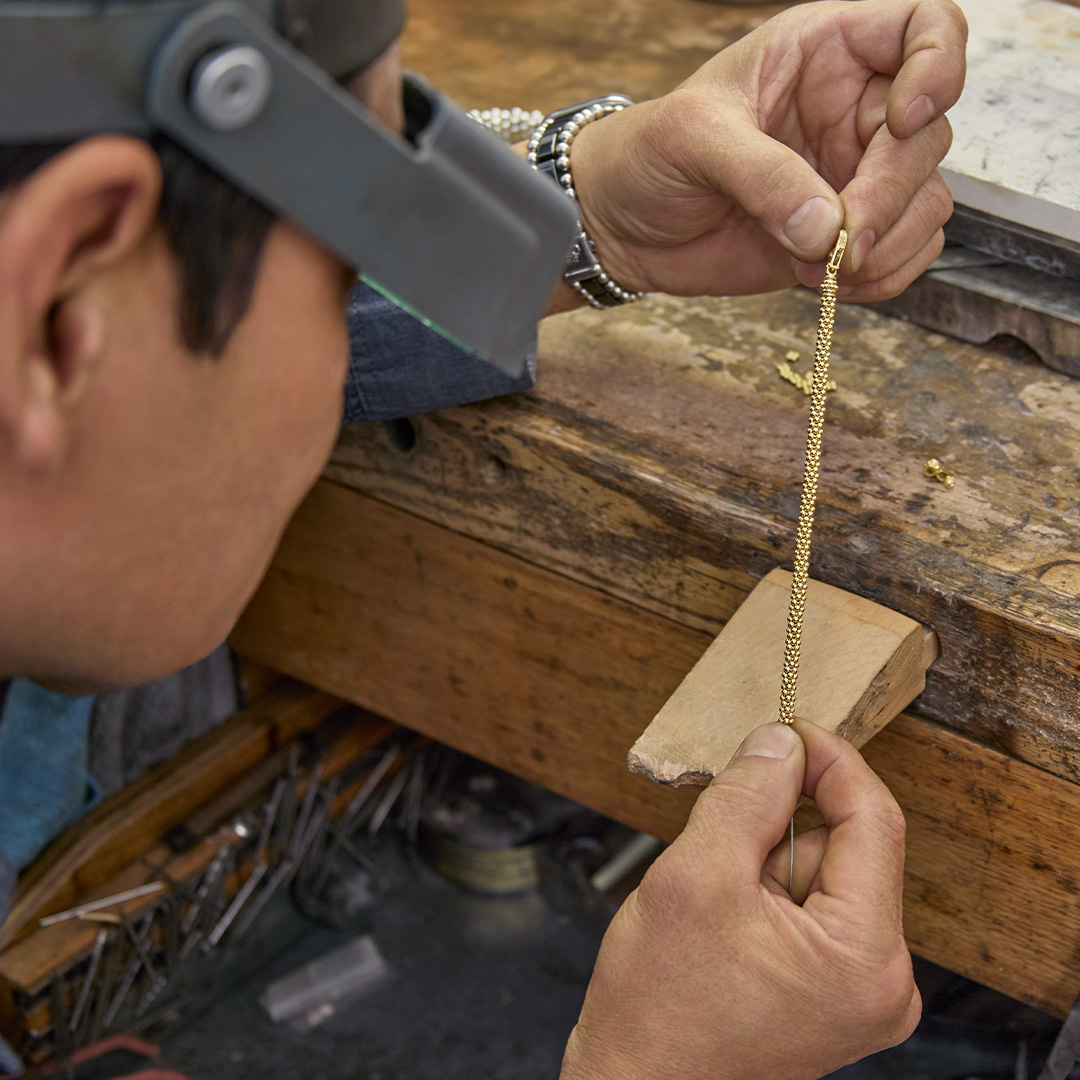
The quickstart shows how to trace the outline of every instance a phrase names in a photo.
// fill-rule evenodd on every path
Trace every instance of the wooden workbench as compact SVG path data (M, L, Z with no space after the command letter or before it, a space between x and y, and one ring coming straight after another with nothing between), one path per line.
M658 296L616 313L584 311L547 320L541 334L541 378L537 391L467 408L346 431L327 473L294 520L262 588L234 632L239 650L668 839L677 833L697 792L661 788L625 771L625 752L758 578L776 565L790 565L808 401L775 373L787 348L810 354L817 299L796 289L760 298L690 301ZM1029 362L955 343L867 309L840 307L834 356L839 390L829 401L813 575L904 612L939 632L942 654L912 712L891 724L864 752L905 808L909 825L905 926L915 952L1060 1015L1080 990L1080 546L1080 383ZM414 0L406 59L466 104L548 108L611 89L642 97L660 92L775 7L732 8L693 0L618 0L591 8L559 0L502 5L490 0ZM952 491L922 475L926 458L940 457L958 478Z

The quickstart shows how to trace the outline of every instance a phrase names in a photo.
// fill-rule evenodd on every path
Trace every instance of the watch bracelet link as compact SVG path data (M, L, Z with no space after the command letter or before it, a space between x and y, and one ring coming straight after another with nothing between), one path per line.
M528 144L527 160L536 170L552 179L577 203L570 166L570 149L578 131L587 124L632 105L632 100L622 95L613 94L592 99L548 114L532 134ZM604 271L593 243L585 231L579 211L579 233L569 253L563 278L581 298L595 308L613 307L638 300L643 294L623 287Z
M468 110L467 116L491 130L505 143L513 145L528 137L543 121L544 113L538 110L525 110L517 107L511 109L497 108Z

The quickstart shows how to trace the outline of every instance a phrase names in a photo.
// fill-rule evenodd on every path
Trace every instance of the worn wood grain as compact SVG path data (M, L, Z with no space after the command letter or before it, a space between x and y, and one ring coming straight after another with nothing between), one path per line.
M905 812L908 828L904 904L904 929L911 949L973 979L1062 1017L1069 1010L1080 986L1080 869L1068 853L1080 839L1080 787L947 730L906 715L889 725L863 749L866 759L885 781Z
M404 40L404 61L469 108L497 106L549 110L604 93L623 92L639 101L666 93L718 51L791 2L752 7L687 0L610 0L605 4L583 5L577 0L520 0L510 5L501 0L412 0Z
M598 790L618 792L620 817L641 824L654 822L655 795L647 781L627 785L626 750L709 642L705 634L669 635L675 624L550 574L333 485L321 483L290 526L268 578L235 629L231 639L240 652L287 672L303 669L307 680L323 688L340 685L349 699L414 728L566 794L580 795L581 776L591 776ZM664 791L665 831L670 835L679 829L695 793ZM492 679L489 658L498 655L505 666L502 678ZM626 661L613 671L608 662L613 642ZM638 729L628 739L627 716L634 716ZM573 715L572 729L559 721Z
M775 377L775 364L789 347L810 353L815 301L809 293L791 292L761 298L695 301L658 297L620 312L581 312L548 320L542 330L540 387L528 397L422 419L417 447L407 459L374 429L350 432L334 460L334 478L679 621L716 633L761 576L790 557L807 403ZM1080 653L1076 594L1080 593L1080 384L1047 371L933 335L863 309L840 305L834 362L841 389L830 402L813 574L901 611L938 631L943 651L916 708L1067 778L1080 779ZM617 87L638 98L659 94L783 5L744 7L687 0L625 0L584 13L568 0L529 0L509 6L494 0L416 0L405 42L406 60L467 104L548 107ZM921 475L928 457L942 458L959 479L950 492Z
M792 594L792 573L776 568L762 579L632 746L627 761L629 769L662 783L705 785L727 765L747 735L759 725L775 721L779 714L789 606ZM865 599L811 579L808 583L798 660L796 714L860 747L912 702L925 685L925 670L937 656L936 636L909 618Z
M322 480L290 526L265 582L236 629L233 641L244 653L572 797L639 828L671 840L682 827L696 791L663 787L628 773L622 763L626 750L711 640L709 634L641 608L327 481ZM909 821L906 928L913 949L932 960L1061 1015L1075 998L1080 947L1080 787L931 723L905 714L869 743L863 752L903 805Z
M89 953L101 925L90 921L71 919L39 929L4 949L0 956L0 977L21 994L32 996L42 993L56 971L64 972ZM239 842L233 829L224 826L218 833L204 837L193 849L174 856L163 843L149 851L147 859L175 880L185 880L205 870L223 845L234 845ZM101 896L112 895L153 882L155 876L145 865L135 863L126 866L105 882ZM115 906L111 911L132 919L160 902L165 893L155 893L131 899Z
M810 350L817 301L807 292L794 290L765 297L692 301L659 296L614 313L581 312L549 319L541 330L541 383L533 393L417 419L416 448L404 455L375 426L350 429L336 451L329 476L688 625L718 631L759 577L792 557L807 408L805 396L778 378L775 365L787 349ZM1022 759L1075 780L1080 763L1080 383L1054 372L956 342L861 308L839 306L833 369L841 388L829 400L811 573L815 577L898 610L938 633L942 647L916 711L981 738ZM952 491L924 477L922 465L929 456L941 458L958 479Z

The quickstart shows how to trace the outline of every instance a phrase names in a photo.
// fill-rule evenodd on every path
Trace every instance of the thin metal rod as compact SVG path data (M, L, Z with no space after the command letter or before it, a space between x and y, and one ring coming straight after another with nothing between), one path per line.
M90 993L95 980L103 951L110 932L103 928L97 934L91 955L90 963L75 1006L71 1016L70 1025L72 1032L76 1031L90 998Z
M408 770L402 769L390 783L380 803L376 808L368 825L368 836L376 836L403 790L408 779Z
M263 861L256 865L242 887L238 890L229 907L208 936L207 943L212 948L216 946L235 919L269 868L269 862Z
M78 918L85 914L94 912L135 898L140 897L164 890L166 885L159 881L135 888L94 901L88 902L46 917L39 920L39 927L46 927L73 918Z

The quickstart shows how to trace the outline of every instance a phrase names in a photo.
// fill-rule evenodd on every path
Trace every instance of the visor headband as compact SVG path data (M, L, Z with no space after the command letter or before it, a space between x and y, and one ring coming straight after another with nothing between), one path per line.
M295 47L335 80L342 80L353 75L382 55L401 34L406 21L405 0L281 0L281 33Z
M205 5L206 0L160 0L144 3L105 3L56 0L0 2L0 141L4 144L61 141L104 131L146 136L155 129L145 114L145 96L149 70L161 44L183 19ZM279 11L273 0L247 0L246 5L261 21L280 28L280 33L333 79L341 79L361 69L382 54L400 33L406 16L402 0L284 0Z

